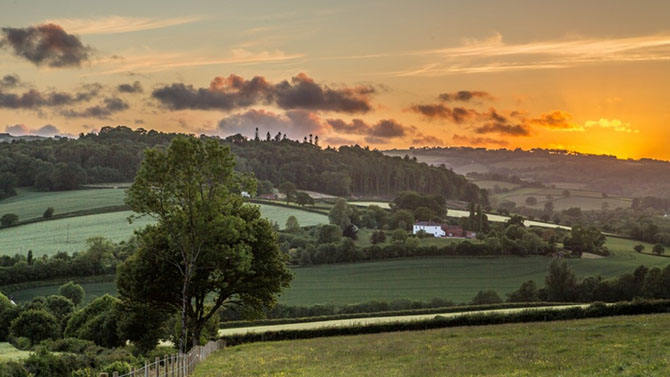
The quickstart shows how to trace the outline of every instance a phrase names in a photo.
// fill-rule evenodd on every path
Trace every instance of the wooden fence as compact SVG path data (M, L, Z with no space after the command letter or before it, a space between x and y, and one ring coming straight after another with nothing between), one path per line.
M134 368L128 373L121 375L117 372L113 373L112 377L186 377L192 374L197 364L206 359L212 352L225 348L225 340L210 341L210 342L203 346L195 346L186 354L181 353L179 354L167 355L162 359L157 356L153 363L145 362L145 366L140 368ZM111 377L106 373L100 373L99 377Z

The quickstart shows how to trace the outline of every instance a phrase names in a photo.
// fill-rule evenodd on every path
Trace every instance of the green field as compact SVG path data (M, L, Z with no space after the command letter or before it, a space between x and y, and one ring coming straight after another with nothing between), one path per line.
M351 304L374 300L413 299L427 300L436 297L443 297L457 303L470 301L481 289L494 289L502 296L518 288L523 281L534 280L539 286L543 286L546 270L553 259L539 256L523 257L502 256L498 257L438 257L403 259L294 268L295 277L290 286L279 299L281 303L291 305L338 304ZM631 247L640 242L613 238L609 238L606 246L616 254L608 258L588 259L565 259L579 277L598 274L609 277L633 271L638 265L653 266L664 266L670 262L669 258L635 253ZM36 296L52 294L57 291L57 286L28 289L12 293L12 297L18 301L28 300ZM85 285L88 296L115 292L113 283L94 283ZM651 245L645 243L647 250L651 250Z
M126 240L132 235L134 230L143 227L152 222L150 218L137 219L133 224L128 224L127 219L133 212L127 211L116 212L45 221L8 228L0 229L0 255L26 254L28 250L33 250L34 256L51 255L59 251L75 252L84 249L86 241L89 237L101 236L117 242ZM301 226L307 226L316 225L329 222L326 215L289 208L260 204L261 212L264 217L277 222L283 228L288 217L292 215L296 216ZM92 191L113 191L100 189Z
M41 287L29 288L7 294L8 297L18 303L26 302L31 300L36 297L58 294L59 286L61 285L50 285ZM79 284L85 289L85 301L89 302L98 297L108 294L116 295L116 287L115 282L111 281L109 282L83 283Z
M547 201L547 195L551 195L554 205L554 209L558 211L574 207L578 207L584 210L601 210L603 207L603 203L607 203L608 209L623 208L627 208L631 207L632 199L618 196L610 196L603 198L601 192L590 191L586 190L570 190L570 197L562 197L563 189L542 188L521 188L504 193L490 195L493 201L499 203L503 201L513 201L518 207L523 206L531 208L542 209ZM534 196L537 200L537 204L533 206L527 204L526 199Z
M556 322L449 328L423 331L412 331L249 344L233 347L214 353L196 368L195 377L244 376L473 376L559 376L570 377L593 376L667 376L670 366L667 350L670 343L666 335L670 320L670 314L628 316Z
M68 191L48 192L42 192L24 189L17 189L18 195L0 201L0 216L7 213L14 213L18 215L20 221L36 218L40 218L48 207L54 207L54 214L59 214L102 207L122 205L124 203L125 189L89 189Z
M28 357L31 351L24 351L17 349L9 343L4 342L0 342L0 363L11 360L23 359Z
M503 181L487 180L472 180L477 186L483 189L492 190L497 186L502 189L513 190L521 186L519 184L508 182Z

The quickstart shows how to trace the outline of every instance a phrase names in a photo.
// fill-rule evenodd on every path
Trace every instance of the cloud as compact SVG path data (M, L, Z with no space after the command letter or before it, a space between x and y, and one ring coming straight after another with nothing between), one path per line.
M479 134L497 133L512 136L529 136L530 132L526 126L522 125L513 125L504 123L496 122L488 123L481 126L475 128L474 131Z
M273 135L277 132L288 134L291 138L298 139L310 134L314 134L323 131L324 127L323 123L316 114L303 110L290 110L283 114L278 114L270 111L253 109L240 114L234 114L220 120L217 129L218 133L225 134L236 133L251 134L257 127L262 135L269 131Z
M411 140L413 144L424 145L438 146L443 145L445 144L443 140L434 136L426 135L422 135L418 137Z
M473 99L488 100L492 100L493 98L489 93L482 91L473 91L463 90L458 92L450 93L443 93L438 96L439 99L446 102L456 101L467 102Z
M410 108L411 111L419 113L429 119L439 119L451 121L455 123L461 123L474 120L479 116L479 113L475 110L462 107L449 107L442 104L430 104L428 105L415 105Z
M6 75L0 79L0 89L10 89L15 88L21 85L22 84L20 79L18 75L14 74L8 74Z
M89 107L83 110L75 110L71 109L67 110L63 110L59 113L66 118L75 118L84 117L104 119L115 113L123 111L129 108L129 105L121 99L116 97L109 97L104 99L102 104Z
M603 118L597 121L586 121L584 125L585 128L598 127L609 129L612 129L617 132L634 133L639 133L639 130L635 129L631 127L630 123L622 122L621 120L615 119L610 120Z
M415 127L403 125L392 119L387 119L381 120L373 124L369 124L360 119L354 119L349 122L339 119L327 119L326 123L332 130L338 133L356 135L364 135L367 142L375 144L381 144L386 143L391 139L413 135L423 139L423 135L418 132Z
M35 89L31 89L21 94L9 93L5 92L0 89L0 108L23 109L36 109L42 107L53 107L71 105L80 102L84 102L89 100L98 94L101 89L101 84L88 84L81 87L79 91L73 94L65 92L58 92L54 91L48 92L41 92Z
M133 84L126 83L118 85L117 90L122 93L142 93L143 91L142 85L139 81L135 81Z
M481 145L492 145L505 146L509 144L507 141L503 140L486 137L474 137L463 135L454 134L452 140L456 143L476 146Z
M353 145L357 143L353 140L336 136L328 136L323 140L327 143L325 144L340 145Z
M201 19L200 17L183 17L159 19L155 18L141 17L108 16L85 19L70 18L45 20L45 24L55 24L60 25L74 34L82 35L87 34L114 34L156 29L195 22Z
M56 127L50 124L45 125L37 129L33 129L23 124L18 124L11 126L6 126L4 131L14 136L35 135L47 137L52 137L61 134L61 131Z
M275 84L269 82L263 77L257 76L248 81L236 75L231 75L227 78L217 77L211 82L209 88L196 88L191 85L176 83L156 89L152 92L152 96L168 108L172 110L192 109L205 110L222 110L226 111L261 104L275 104L283 109L299 109L319 111L333 111L351 113L364 113L371 110L370 97L374 92L372 88L365 86L334 88L318 84L302 72L289 81L285 81Z
M527 119L527 123L534 126L538 126L554 130L567 131L584 131L584 127L572 120L572 115L566 111L559 110L543 114L536 118Z
M48 66L53 68L70 67L80 67L81 63L89 60L92 49L84 45L77 36L67 33L61 26L54 24L46 24L33 27L17 28L2 28L2 34L0 40L0 47L11 47L15 55L31 62L38 66Z
M400 137L405 136L407 132L406 127L398 123L394 120L390 119L385 119L387 120L382 120L370 127L369 135L376 138L386 139Z

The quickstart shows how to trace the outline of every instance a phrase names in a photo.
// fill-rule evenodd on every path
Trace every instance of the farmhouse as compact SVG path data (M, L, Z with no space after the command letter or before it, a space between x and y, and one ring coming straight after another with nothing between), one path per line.
M423 231L426 233L431 234L435 237L446 237L469 238L473 238L477 236L475 232L466 231L459 225L449 225L430 222L416 222L413 227L413 234L417 234L418 232Z

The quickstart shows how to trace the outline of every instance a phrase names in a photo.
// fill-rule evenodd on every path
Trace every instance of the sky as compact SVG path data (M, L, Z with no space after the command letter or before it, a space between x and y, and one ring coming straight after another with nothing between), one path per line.
M667 93L670 86L670 2L664 1L428 1L112 1L15 1L0 3L0 131L16 135L29 134L74 136L117 125L174 132L225 136L239 132L252 138L257 127L262 138L279 132L299 141L311 134L319 137L319 144L335 146L354 143L380 149L432 146L467 146L493 148L548 148L632 158L670 159L670 101Z

